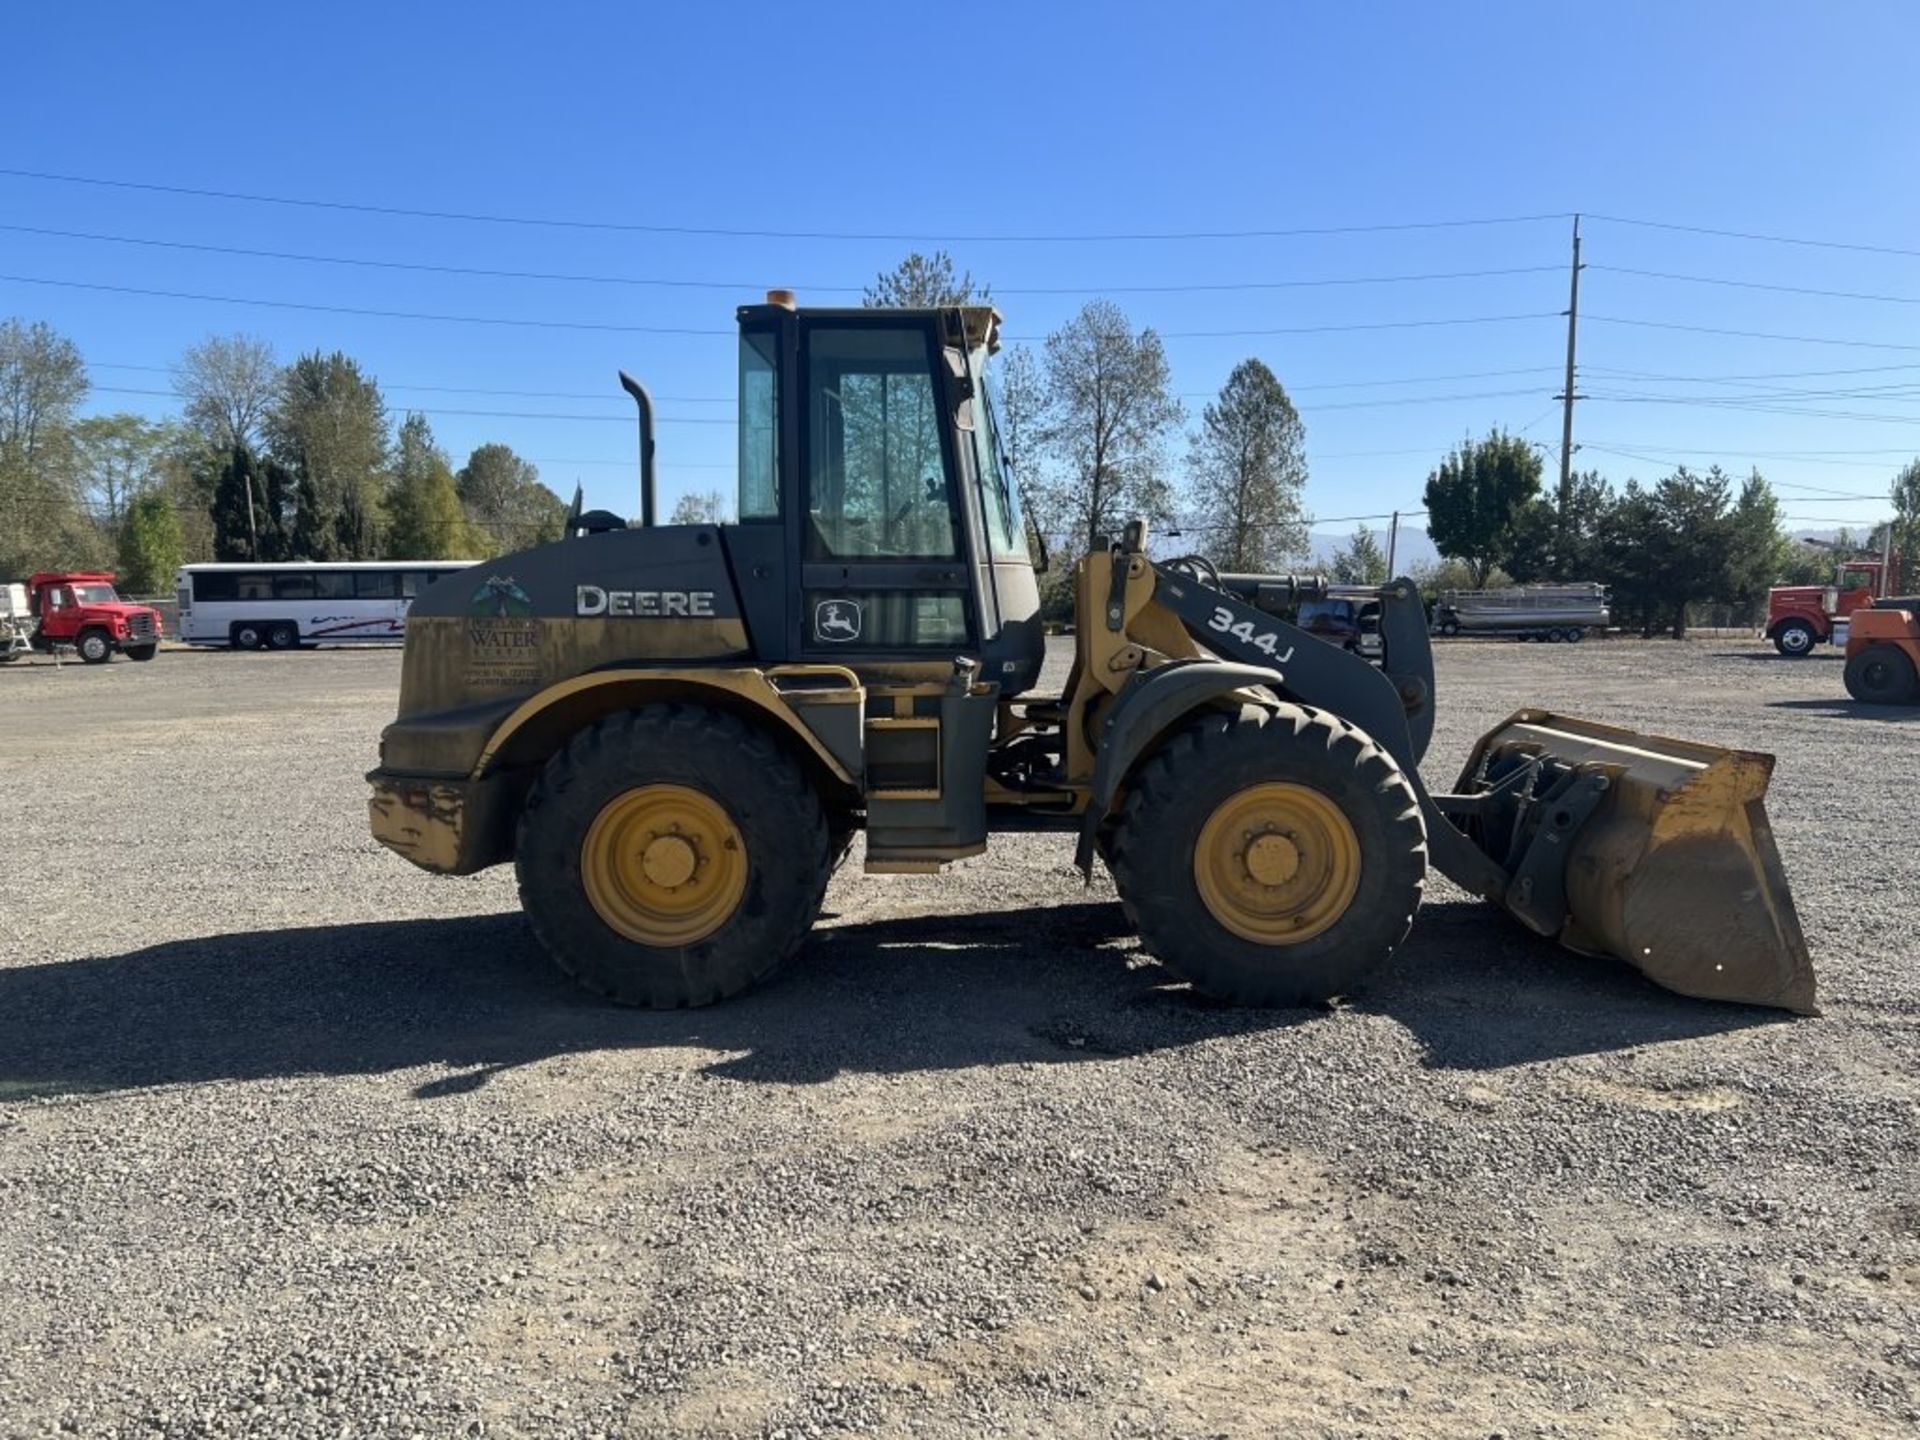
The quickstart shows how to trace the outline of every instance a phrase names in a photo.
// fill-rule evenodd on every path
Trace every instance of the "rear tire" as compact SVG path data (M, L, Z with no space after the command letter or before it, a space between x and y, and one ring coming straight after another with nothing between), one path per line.
M264 627L254 622L237 622L230 629L230 642L233 648L239 650L251 650L263 648L265 640Z
M1805 621L1795 620L1783 624L1772 637L1779 653L1790 658L1802 658L1810 653L1818 641L1818 637L1812 626Z
M1576 626L1568 628L1565 633L1565 638L1568 643L1579 643L1585 636L1585 628Z
M727 713L676 703L614 715L583 731L549 760L526 802L519 824L516 867L521 899L535 934L560 968L588 990L623 1004L661 1008L701 1006L734 994L769 975L797 949L817 915L830 871L829 829L818 797L799 763L762 731Z
M144 644L126 648L124 652L130 660L138 662L152 661L157 653L157 644Z
M108 663L113 653L113 647L110 637L99 629L90 629L82 632L76 639L76 650L85 664L94 665Z
M290 622L278 622L268 628L266 634L266 646L273 650L283 651L295 649L299 644L299 632L297 626Z
M1237 1004L1269 1007L1319 1003L1347 993L1403 942L1420 902L1427 868L1426 832L1414 791L1392 758L1364 732L1329 714L1285 703L1271 710L1247 705L1236 716L1213 711L1190 722L1137 770L1107 853L1121 901L1149 951L1204 992Z
M1864 647L1847 660L1844 675L1846 689L1855 700L1871 704L1904 704L1920 702L1920 681L1911 658L1897 644L1875 643Z

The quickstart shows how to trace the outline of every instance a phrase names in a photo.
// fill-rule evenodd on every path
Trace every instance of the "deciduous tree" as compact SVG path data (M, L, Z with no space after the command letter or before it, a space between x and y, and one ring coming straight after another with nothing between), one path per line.
M1903 593L1910 594L1920 589L1920 459L1916 459L1901 470L1892 483L1891 496L1894 507L1892 545L1901 558L1904 569L1902 576L1890 577L1890 583Z
M1309 538L1300 499L1307 477L1303 424L1282 385L1263 361L1251 357L1235 367L1216 399L1206 406L1191 448L1189 499L1210 558L1224 569L1244 572L1277 570L1285 557L1303 554Z
M182 401L186 423L199 434L210 451L229 452L235 445L254 449L262 442L262 426L280 388L280 368L268 343L256 337L237 334L210 337L187 349L172 370L175 391Z
M729 507L725 496L717 490L691 492L681 495L672 509L667 523L676 525L722 524L729 516Z
M151 490L132 499L118 537L118 576L124 592L134 595L155 595L170 591L175 573L184 560L185 543L179 513L174 501L162 491Z
M278 390L262 422L269 454L292 471L299 481L295 530L295 556L308 559L373 558L378 554L382 493L388 446L388 416L377 384L350 356L337 352L304 354L282 372Z
M68 565L91 558L98 538L80 503L74 436L75 411L90 387L80 353L74 344L41 321L30 325L10 318L0 324L0 576L20 574L42 566Z
M475 541L489 554L500 554L559 538L564 528L567 509L561 499L539 481L537 468L504 444L490 442L475 449L456 477L458 491L475 533Z
M1045 341L1046 417L1040 434L1053 462L1033 492L1049 535L1058 535L1064 559L1086 552L1102 534L1115 534L1133 516L1163 517L1169 508L1170 490L1163 465L1166 436L1184 420L1184 409L1171 390L1170 374L1161 340L1150 327L1134 333L1124 312L1110 300L1095 300Z

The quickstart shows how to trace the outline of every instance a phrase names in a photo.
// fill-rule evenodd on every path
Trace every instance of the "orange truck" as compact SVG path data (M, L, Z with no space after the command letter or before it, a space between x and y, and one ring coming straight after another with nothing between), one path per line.
M1875 704L1920 704L1920 596L1880 598L1853 612L1849 628L1844 677L1847 690L1856 701Z

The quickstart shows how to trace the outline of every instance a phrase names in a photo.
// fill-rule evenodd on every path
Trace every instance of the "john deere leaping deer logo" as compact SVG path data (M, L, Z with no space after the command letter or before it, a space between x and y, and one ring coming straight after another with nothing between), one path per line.
M488 576L472 594L469 605L469 613L475 617L500 619L529 617L533 614L534 608L530 597L513 577Z
M817 639L830 642L846 642L858 640L861 634L862 614L860 604L852 600L836 599L818 602L815 613L814 630Z

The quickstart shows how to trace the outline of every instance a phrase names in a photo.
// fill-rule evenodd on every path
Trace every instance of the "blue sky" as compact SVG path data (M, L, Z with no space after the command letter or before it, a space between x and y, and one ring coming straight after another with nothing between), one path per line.
M1685 462L1764 470L1799 523L1879 517L1888 478L1920 445L1920 305L1920 131L1910 93L1920 9L1909 4L1311 5L906 5L888 5L140 7L31 6L10 18L0 169L391 207L693 229L922 236L925 240L775 237L463 222L222 200L0 174L1 313L48 321L77 341L93 369L95 409L171 410L164 366L200 336L242 330L269 338L284 359L311 347L346 349L378 376L395 411L422 408L458 464L482 440L509 442L563 495L584 480L591 503L633 511L633 430L614 371L633 369L661 396L664 493L732 486L733 306L776 284L798 288L803 302L843 303L908 249L941 242L996 291L1011 335L1039 338L1099 293L1164 334L1177 385L1196 413L1238 359L1259 354L1293 392L1309 429L1309 507L1324 520L1416 506L1424 474L1451 443L1499 424L1557 447L1570 211L1587 219L1577 460L1620 480ZM429 265L687 282L668 286L458 275L212 253L130 240ZM535 322L479 325L161 297L131 290ZM995 240L987 237L1317 230L1226 239ZM1906 254L1738 239L1660 226L1686 226L1902 249ZM1703 281L1851 292L1886 298L1848 299ZM1366 230L1526 216L1518 223Z

